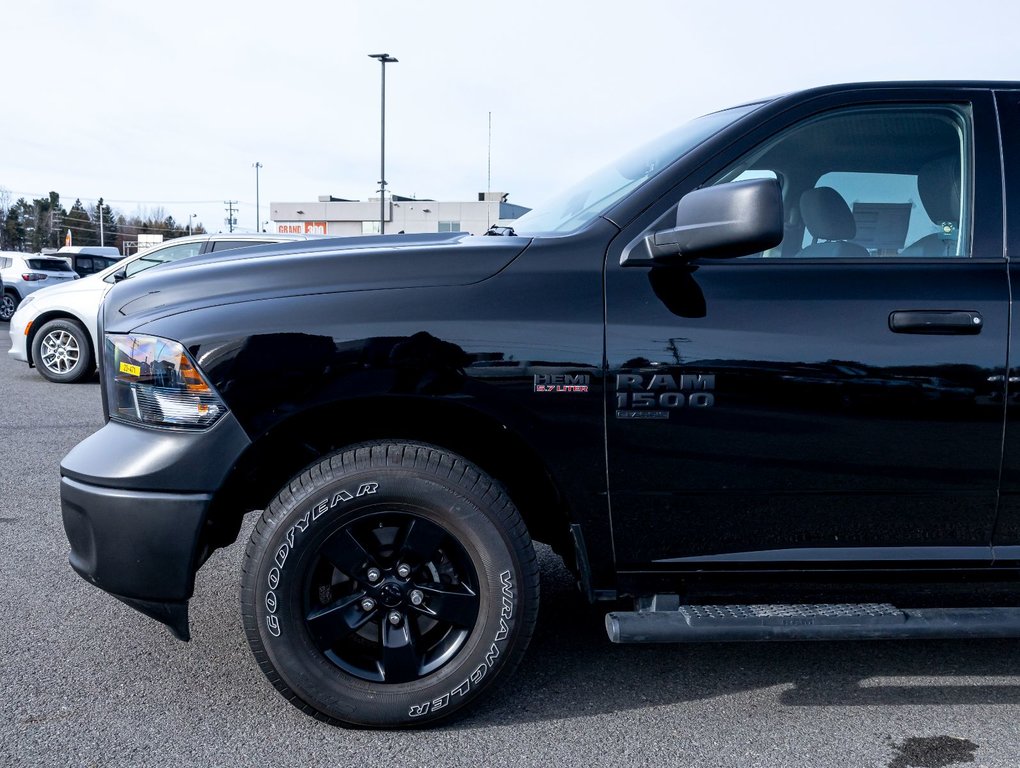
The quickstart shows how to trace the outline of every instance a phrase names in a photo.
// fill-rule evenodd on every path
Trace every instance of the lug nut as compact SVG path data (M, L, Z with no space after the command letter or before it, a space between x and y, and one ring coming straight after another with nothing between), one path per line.
M424 596L421 590L416 589L411 591L409 597L411 602L414 606L418 606L422 604Z
M406 579L411 573L411 567L406 564L400 564L397 569L397 572L400 577Z
M371 598L364 598L361 602L361 606L363 610L367 612L373 610L376 605L375 601Z
M400 613L396 611L391 611L388 616L388 620L391 625L396 626L400 624L402 618Z
M372 567L367 572L367 577L369 581L373 583L379 580L381 576L381 572L378 568Z

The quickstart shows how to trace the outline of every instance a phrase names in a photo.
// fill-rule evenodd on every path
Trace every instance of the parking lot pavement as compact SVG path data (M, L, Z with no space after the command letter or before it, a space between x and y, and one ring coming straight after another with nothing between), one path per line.
M461 722L422 733L342 730L305 717L279 697L255 666L244 639L238 606L240 543L217 553L200 571L192 607L192 643L179 643L166 629L87 584L70 570L59 510L58 462L68 449L101 425L99 383L56 386L8 357L7 325L0 323L0 532L3 554L0 605L0 766L377 766L601 765L764 766L1017 766L1020 751L1020 643L1004 641L614 647L607 641L600 612L582 606L568 575L548 549L541 550L543 601L536 636L516 677Z

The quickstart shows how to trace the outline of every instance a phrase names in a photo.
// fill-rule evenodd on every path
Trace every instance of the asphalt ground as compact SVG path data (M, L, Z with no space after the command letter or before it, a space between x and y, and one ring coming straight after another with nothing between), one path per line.
M237 544L219 552L199 571L191 612L192 642L179 643L166 629L84 582L69 567L59 508L58 465L63 454L102 424L98 381L74 386L52 384L8 356L7 324L0 328L0 766L451 766L841 766L944 768L953 765L1020 766L1020 642L1004 641L755 644L672 646L614 646L607 640L600 611L584 606L567 573L548 549L541 550L542 604L537 630L527 656L514 678L465 718L448 726L417 732L356 731L327 726L303 715L279 696L255 666L243 634L238 603L238 578L243 546L255 518L250 516Z

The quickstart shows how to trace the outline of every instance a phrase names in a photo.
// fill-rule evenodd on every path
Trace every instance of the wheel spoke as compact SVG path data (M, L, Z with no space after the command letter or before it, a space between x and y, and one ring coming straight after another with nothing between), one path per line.
M376 565L375 559L361 544L349 529L345 529L327 540L322 546L321 554L339 570L351 579L363 581L363 572L368 568Z
M351 633L359 629L376 615L378 609L364 611L359 603L365 596L365 592L360 592L324 608L312 612L305 618L310 629L324 647L331 647Z
M401 622L399 626L394 626L389 622L384 620L382 631L383 654L380 666L384 681L388 683L396 683L409 681L418 678L421 667L421 662L416 647L411 623L405 620Z
M470 591L464 592L457 592L432 588L425 586L419 587L424 594L425 598L420 610L424 613L454 625L465 627L472 627L477 617L478 605L478 598L476 594Z
M419 518L412 518L405 527L403 541L399 549L400 553L400 559L416 563L424 563L429 561L446 536L445 531L437 525Z
M73 370L78 364L80 357L80 348L77 340L74 335L64 330L53 330L45 335L40 344L40 357L43 365L49 370L58 374L66 374Z

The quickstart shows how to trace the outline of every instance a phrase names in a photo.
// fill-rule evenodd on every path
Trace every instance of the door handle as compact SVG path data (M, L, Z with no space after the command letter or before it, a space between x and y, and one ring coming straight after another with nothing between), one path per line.
M981 332L983 325L983 319L980 313L975 311L935 310L892 311L889 317L889 326L891 331L897 333L937 335L975 335Z

